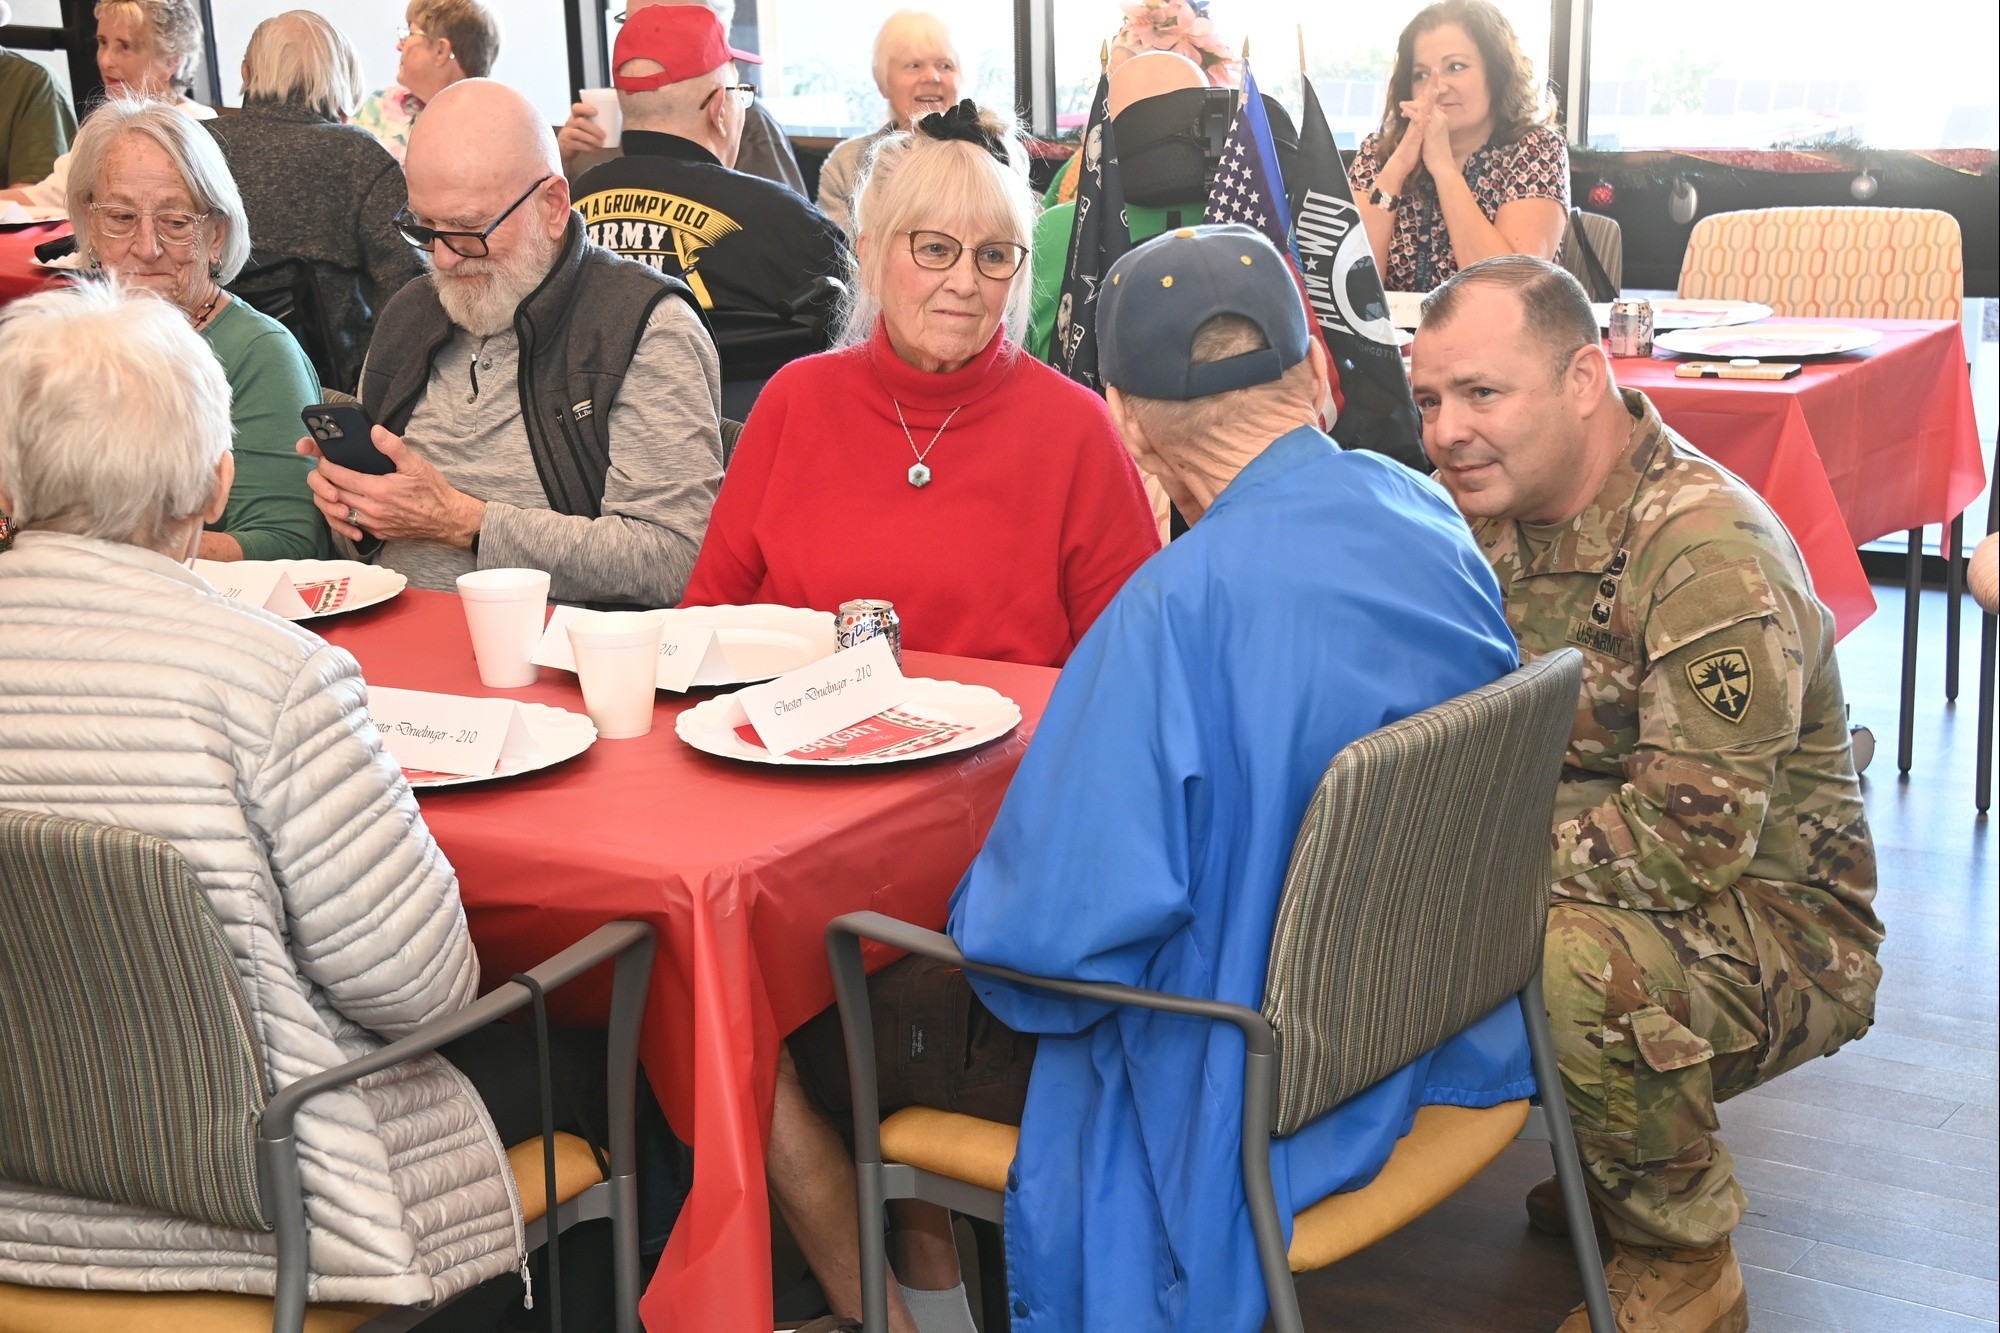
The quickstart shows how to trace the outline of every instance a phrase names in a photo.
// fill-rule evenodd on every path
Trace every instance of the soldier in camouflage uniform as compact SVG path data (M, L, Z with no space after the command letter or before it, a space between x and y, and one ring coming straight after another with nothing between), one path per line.
M1498 575L1525 659L1574 645L1587 659L1584 682L1558 794L1544 984L1560 1064L1594 1203L1616 1245L1607 1271L1623 1329L1738 1330L1748 1327L1741 1278L1728 1242L1745 1203L1717 1129L1716 1103L1864 1034L1872 1019L1882 929L1872 910L1876 869L1851 756L1830 612L1816 599L1794 542L1758 494L1669 431L1641 393L1617 390L1581 288L1559 268L1512 256L1470 267L1428 301L1413 370L1427 447ZM1580 1310L1563 1330L1589 1328Z

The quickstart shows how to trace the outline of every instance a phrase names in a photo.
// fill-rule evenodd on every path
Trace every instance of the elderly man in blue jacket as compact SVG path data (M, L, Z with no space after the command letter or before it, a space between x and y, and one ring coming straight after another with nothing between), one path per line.
M1320 428L1328 373L1285 260L1253 230L1231 225L1179 229L1134 250L1113 267L1099 308L1100 363L1124 439L1194 526L1135 573L1070 659L985 846L953 897L948 928L968 957L1042 975L1121 983L1258 1007L1282 884L1299 822L1332 755L1365 733L1501 677L1518 661L1497 585L1452 503L1433 483L1377 454L1340 451ZM871 982L901 1024L929 1024L945 1048L885 1043L885 1114L904 1098L990 1115L1012 1095L1023 1131L1005 1205L1014 1333L1096 1330L1256 1333L1267 1309L1239 1174L1242 1044L1236 1029L1133 1009L1109 1010L1010 987L963 976L907 961ZM1532 1092L1525 1033L1511 1003L1272 1147L1280 1213L1368 1183L1423 1104L1490 1105ZM799 1092L838 1118L838 1046L811 1028L796 1038L773 1129L772 1185L840 1314L859 1309L853 1259L830 1222L835 1189L809 1204L801 1182L826 1177L787 1151L800 1141L837 1142L823 1123L800 1132ZM905 1240L893 1249L909 1324L928 1333L956 1326L929 1300L957 1277L947 1244ZM911 1079L910 1056L952 1072ZM853 1245L851 1170L844 1241Z

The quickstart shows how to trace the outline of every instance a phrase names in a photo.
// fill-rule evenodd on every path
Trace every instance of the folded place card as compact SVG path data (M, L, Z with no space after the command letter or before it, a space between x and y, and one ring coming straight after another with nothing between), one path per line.
M312 610L300 595L283 564L269 561L220 562L196 560L192 568L223 595L273 612L291 620L308 615Z
M497 698L477 698L377 687L369 688L369 715L400 768L456 776L485 776L539 765L541 754L516 700Z
M767 750L786 755L905 702L912 692L884 637L879 636L762 684L745 688L736 694L748 722Z
M719 672L724 664L719 642L712 626L691 623L670 610L667 614L656 677L656 687L673 692L686 692L698 674L711 662ZM570 617L579 609L557 604L530 660L537 665L575 672L576 667L567 628Z

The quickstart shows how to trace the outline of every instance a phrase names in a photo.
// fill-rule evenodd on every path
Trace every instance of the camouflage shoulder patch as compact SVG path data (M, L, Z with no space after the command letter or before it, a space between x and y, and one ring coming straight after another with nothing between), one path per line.
M1687 676L1697 698L1712 712L1727 722L1739 724L1748 711L1755 689L1755 675L1748 655L1739 648L1727 648L1699 657L1686 665Z

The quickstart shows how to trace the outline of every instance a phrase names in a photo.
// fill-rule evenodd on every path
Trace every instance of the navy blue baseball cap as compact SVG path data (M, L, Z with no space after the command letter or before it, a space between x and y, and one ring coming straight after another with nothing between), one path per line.
M1241 223L1203 225L1172 230L1130 251L1116 262L1101 288L1096 312L1100 374L1104 382L1128 394L1151 399L1187 401L1274 381L1306 357L1310 337L1301 293L1288 263L1262 234ZM1194 335L1210 318L1230 314L1248 320L1263 333L1269 347L1215 362L1192 364Z

